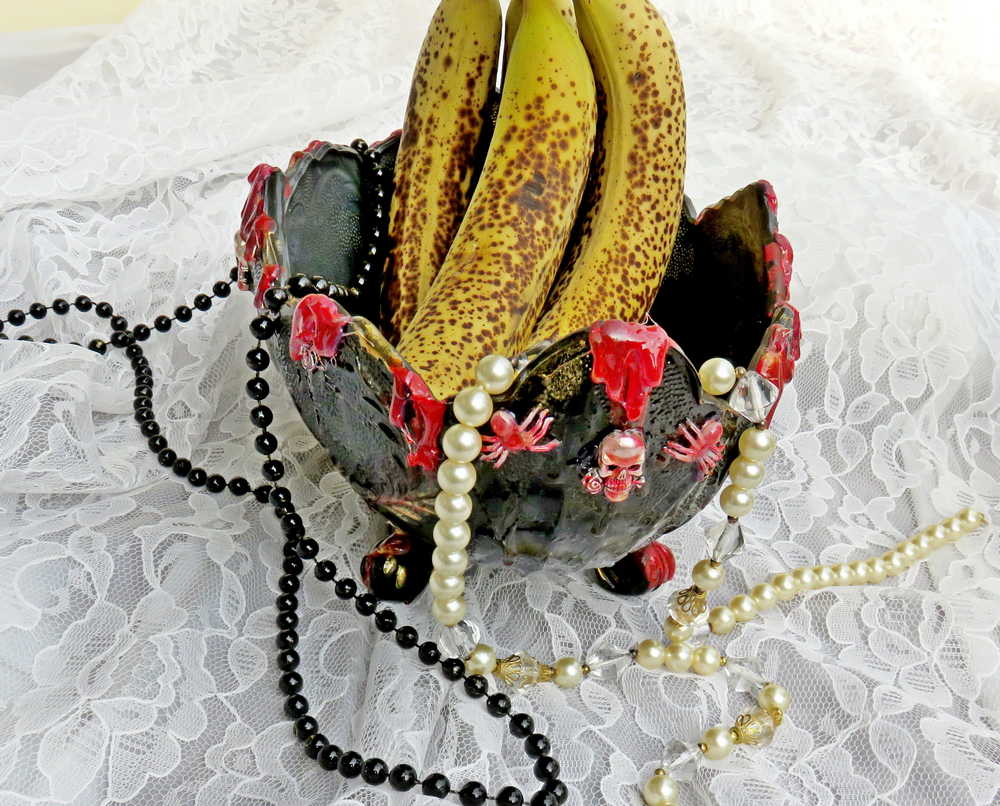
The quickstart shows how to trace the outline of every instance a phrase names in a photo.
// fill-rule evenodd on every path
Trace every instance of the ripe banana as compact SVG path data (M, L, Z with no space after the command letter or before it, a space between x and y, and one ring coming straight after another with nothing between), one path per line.
M585 183L596 130L596 98L592 71L579 37L560 12L558 0L523 0L523 12L512 50L496 126L480 179L463 221L425 302L404 332L398 349L417 370L438 397L449 397L472 378L477 361L489 352L513 355L527 345L569 237Z
M509 55L516 32L519 25L523 8L523 0L511 0L506 13L504 37L503 70L506 75L506 67L509 62ZM557 0L556 5L567 20L571 22L574 28L576 27L575 9L572 0Z
M491 95L494 91L499 61L502 18L499 0L442 0L433 17L415 67L395 171L396 183L390 207L389 235L393 242L386 266L385 305L390 313L388 335L393 341L413 316L426 295L459 226L471 194L475 160L484 128L489 123Z
M590 175L563 268L549 296L546 311L535 332L535 340L561 337L601 319L637 320L645 316L658 289L675 239L683 197L686 138L685 104L681 73L673 40L659 12L649 0L576 0L578 29L593 66L598 89L599 129Z

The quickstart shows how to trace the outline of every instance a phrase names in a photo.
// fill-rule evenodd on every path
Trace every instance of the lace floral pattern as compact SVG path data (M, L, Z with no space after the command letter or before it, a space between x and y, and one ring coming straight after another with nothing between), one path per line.
M795 301L802 309L803 355L773 426L782 438L746 527L751 537L719 599L788 565L853 559L888 547L915 528L971 504L1000 519L1000 380L994 355L1000 339L999 95L984 76L997 75L995 8L948 14L934 2L816 4L678 0L663 4L684 63L690 113L688 194L704 205L763 175L778 189L781 223L796 247ZM273 602L280 573L280 528L260 506L191 490L155 464L132 422L127 364L74 346L0 342L0 800L5 804L421 804L423 798L369 790L324 772L296 746L281 710L273 664ZM185 4L148 0L127 22L24 97L0 99L0 308L82 293L111 301L131 322L148 321L224 277L250 167L280 161L311 139L376 138L399 126L417 46L432 5L422 0L375 4L317 0ZM681 788L685 804L991 804L1000 799L1000 540L991 526L880 587L823 590L776 609L717 644L733 657L755 657L795 700L772 746L702 768ZM346 609L311 576L299 595L305 692L333 741L360 752L501 786L531 784L532 772L500 725ZM664 746L740 713L747 695L726 693L720 680L655 675L631 666L617 682L591 679L569 693L550 687L513 696L552 738L574 804L638 804L637 785L659 764ZM226 476L257 469L242 393L250 295L239 294L189 325L149 341L158 416L178 450ZM659 630L670 589L639 600L620 600L581 579L480 567L469 574L467 600L492 645L543 657L581 654L603 639L622 647ZM341 568L353 568L383 529L335 473L280 389L272 396L292 487L312 534ZM679 585L704 550L703 530L719 513L713 509L668 538L677 556ZM94 319L71 314L36 324L30 332L80 342L99 334ZM429 634L428 604L420 599L406 618Z

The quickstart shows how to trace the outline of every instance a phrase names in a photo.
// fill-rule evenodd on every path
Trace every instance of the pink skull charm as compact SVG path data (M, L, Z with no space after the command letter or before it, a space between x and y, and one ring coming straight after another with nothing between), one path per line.
M633 490L644 486L645 442L641 429L614 430L602 440L597 449L598 466L588 471L583 479L584 488L591 494L603 493L608 500L614 503L625 501Z
M351 317L340 308L337 303L325 296L318 294L310 294L301 299L296 307L292 318L288 352L293 360L300 361L307 370L315 370L319 368L321 358L335 358L343 335L343 328L351 321Z

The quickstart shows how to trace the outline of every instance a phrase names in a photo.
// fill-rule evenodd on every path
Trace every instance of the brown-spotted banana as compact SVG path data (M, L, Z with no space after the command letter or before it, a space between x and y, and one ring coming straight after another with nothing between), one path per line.
M596 97L592 70L577 33L561 13L559 0L523 0L523 12L512 48L497 121L481 175L461 226L427 297L399 342L399 351L420 372L437 397L448 397L470 382L478 359L492 352L512 356L527 346L567 243L586 180L596 132Z
M499 0L441 0L430 24L415 67L395 171L396 184L390 208L389 233L393 243L386 265L385 306L390 313L387 331L392 341L412 318L427 293L445 257L470 200L476 160L484 127L489 125L491 96L494 92L500 53L502 15Z
M511 0L506 13L505 21L503 55L503 71L506 75L506 67L509 62L509 55L520 21L523 8L523 0ZM563 16L576 28L575 10L573 0L557 0L556 4Z
M685 101L680 67L672 37L660 13L649 0L576 0L577 27L594 69L600 107L598 135L590 175L568 252L535 334L536 340L560 337L603 319L637 320L645 316L661 282L676 235L683 198L686 139Z

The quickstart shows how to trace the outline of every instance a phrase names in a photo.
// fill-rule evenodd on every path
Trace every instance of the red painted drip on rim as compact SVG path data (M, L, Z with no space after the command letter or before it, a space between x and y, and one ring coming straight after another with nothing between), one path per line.
M332 359L336 357L343 334L344 327L351 321L351 317L340 308L334 301L323 295L311 294L298 301L292 318L289 342L289 354L292 359L301 362L307 370L318 370L322 358Z
M438 441L447 404L436 399L420 376L415 372L404 367L397 366L391 368L394 378L394 387L390 410L390 422L402 432L408 447L407 464L412 467L421 467L432 472L436 471L441 459L441 452Z
M590 329L589 339L593 362L591 381L604 384L606 393L611 401L621 406L627 424L640 422L644 416L650 391L661 383L667 350L675 344L661 327L655 325L649 326L617 320L596 322Z
M274 285L275 281L284 276L284 270L282 266L278 264L268 264L263 267L260 278L255 288L254 305L259 310L265 309L264 297L265 293Z

